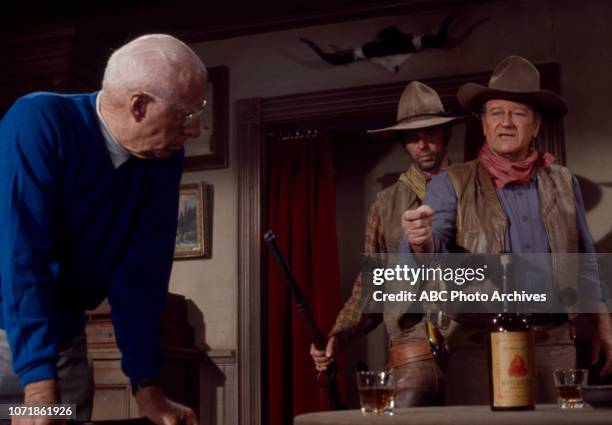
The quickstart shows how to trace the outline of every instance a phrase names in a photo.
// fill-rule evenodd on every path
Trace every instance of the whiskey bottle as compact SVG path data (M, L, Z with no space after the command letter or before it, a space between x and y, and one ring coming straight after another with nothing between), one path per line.
M533 333L529 318L524 315L509 312L508 303L504 296L502 312L492 317L491 324L489 346L490 404L492 410L531 410L535 409L534 394L534 340ZM510 254L502 254L500 259L501 265L501 271L502 295L507 294L512 289L511 281L513 277L512 260Z

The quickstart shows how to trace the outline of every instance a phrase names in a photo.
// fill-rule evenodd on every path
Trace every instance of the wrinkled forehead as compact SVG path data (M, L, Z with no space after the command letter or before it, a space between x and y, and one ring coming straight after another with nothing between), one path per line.
M199 107L206 98L207 94L207 79L206 72L202 73L197 70L190 70L184 69L176 73L172 83L174 86L177 99L176 100L177 104L185 109L194 109L194 107Z
M493 109L500 109L509 110L522 109L533 112L537 112L531 105L524 103L503 99L492 99L484 102L483 108L485 111L489 111Z

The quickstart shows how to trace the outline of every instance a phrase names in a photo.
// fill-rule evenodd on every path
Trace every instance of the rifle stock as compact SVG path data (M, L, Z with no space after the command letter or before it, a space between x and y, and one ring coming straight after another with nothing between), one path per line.
M326 335L320 330L308 305L304 299L295 279L278 246L274 233L269 229L264 236L264 240L269 246L276 261L284 275L286 283L297 305L297 309L307 330L309 337L317 350L325 350L328 339ZM338 376L339 368L336 362L332 361L325 372L319 373L317 380L318 384L327 387L328 406L333 410L339 410L345 407L341 400L337 378Z

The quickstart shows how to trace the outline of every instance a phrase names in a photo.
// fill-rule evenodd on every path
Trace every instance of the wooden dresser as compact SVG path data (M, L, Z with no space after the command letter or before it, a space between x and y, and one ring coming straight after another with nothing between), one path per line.
M95 390L92 420L102 420L135 418L140 416L134 399L131 394L130 380L122 373L120 365L120 353L116 344L115 335L110 316L110 308L106 300L101 306L89 312L86 329L89 351L93 363ZM184 296L169 294L160 323L160 336L162 348L163 362L160 375L163 392L171 399L191 407L199 415L200 364L204 356L203 351L195 348L193 330L187 323L187 303Z

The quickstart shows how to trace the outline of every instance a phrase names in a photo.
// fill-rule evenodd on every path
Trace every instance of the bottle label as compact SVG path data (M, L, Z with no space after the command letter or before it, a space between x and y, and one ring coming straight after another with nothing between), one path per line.
M533 343L530 332L493 332L491 336L491 361L493 406L498 407L532 406L534 402L533 379Z

